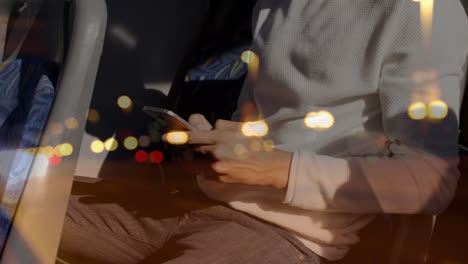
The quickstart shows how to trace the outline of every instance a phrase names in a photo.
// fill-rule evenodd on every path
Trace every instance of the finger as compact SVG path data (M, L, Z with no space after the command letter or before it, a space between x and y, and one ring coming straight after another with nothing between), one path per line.
M220 130L232 130L236 129L240 127L240 124L237 122L230 121L226 120L222 120L220 119L216 121L215 126L214 124L215 129Z
M195 151L196 151L203 154L208 154L214 152L216 146L214 145L202 145L204 146L200 146L196 148L195 147Z
M190 144L209 145L216 144L218 140L218 131L214 130L209 130L211 131L190 131L186 132L188 137L188 143Z
M229 162L223 161L219 161L211 164L211 167L216 173L224 175L228 175L230 174L231 166Z
M204 154L211 154L211 156L217 160L219 160L223 159L227 157L227 154L223 148L218 145L205 145L197 148L196 151L200 152Z
M240 183L237 180L232 177L231 177L227 175L222 175L224 176L220 176L219 175L218 180L224 183L229 183L233 184L236 183Z
M194 126L198 129L202 131L208 131L212 129L213 128L203 115L199 114L192 114L189 118L189 123Z

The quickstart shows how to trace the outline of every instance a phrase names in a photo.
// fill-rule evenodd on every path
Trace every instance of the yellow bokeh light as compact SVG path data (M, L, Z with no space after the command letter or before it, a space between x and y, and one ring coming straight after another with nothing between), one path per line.
M434 0L421 0L419 1L420 5L420 8L421 16L420 16L422 28L423 40L424 48L427 50L430 46L430 44L432 36L433 18L434 14Z
M42 148L42 152L47 158L51 158L55 153L55 149L51 146L46 146Z
M248 65L249 79L256 81L258 76L259 68L260 61L258 56L254 52L249 50L242 53L241 58L242 61Z
M76 119L77 118L72 117L68 118L65 122L65 127L66 125L67 129L72 130L76 130L78 128L79 124L78 120Z
M334 126L335 120L334 116L329 112L327 111L320 111L318 112L312 112L308 114L307 115L304 120L306 126L310 128L317 129L328 129Z
M119 145L117 140L113 138L110 138L106 140L104 144L105 149L109 151L114 151L118 148L118 144Z
M100 115L98 111L94 109L89 109L88 112L87 116L87 120L92 123L98 123L100 120Z
M100 140L96 140L91 143L91 150L95 153L101 153L103 152L105 148L104 143Z
M45 155L44 148L38 147L34 153L32 153L32 155ZM31 152L29 153L31 154Z
M176 145L182 145L187 143L188 141L188 135L186 132L180 131L175 131L167 134L167 141L169 144Z
M269 131L269 127L265 121L256 121L254 122L248 122L244 123L242 127L242 134L248 137L263 137L267 135Z
M132 100L127 96L120 96L117 101L118 106L123 109L126 110L130 108L131 108L132 104Z
M267 140L263 142L263 146L264 150L269 152L274 150L275 149L274 146L274 142L271 140Z
M138 140L134 137L127 137L124 141L124 147L128 150L135 150L138 146Z
M429 118L434 119L440 120L446 118L448 114L448 107L446 103L442 101L438 100L431 102L428 106L428 114L427 114Z
M70 143L66 143L64 144L58 145L55 150L56 150L56 155L62 157L66 157L72 155L73 151L73 147Z
M234 148L234 152L238 157L243 158L241 159L247 158L248 154L248 150L245 146L241 144L237 144Z
M59 135L63 133L64 129L63 125L59 123L52 123L51 126L51 133L54 135Z
M259 141L252 141L250 144L250 150L254 152L258 152L262 151L262 149L263 147L261 142Z
M258 61L258 56L252 51L249 50L244 52L241 55L241 59L244 63L248 64L252 63L256 61Z
M424 119L427 115L427 111L426 106L424 103L420 102L416 102L412 104L411 104L409 108L408 109L408 115L411 119L416 120L420 120Z

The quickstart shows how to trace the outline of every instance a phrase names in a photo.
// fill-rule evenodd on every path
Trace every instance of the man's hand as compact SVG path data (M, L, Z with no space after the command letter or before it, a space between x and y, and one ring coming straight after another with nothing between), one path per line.
M205 118L199 114L195 114L190 117L189 122L200 130L187 132L188 136L188 144L195 145L196 151L207 154L211 154L215 160L211 165L212 169L219 175L218 178L221 182L253 185L270 186L280 189L286 188L288 183L290 165L292 157L292 153L276 150L260 137L248 137L242 134L242 123L222 120L218 120L213 128Z

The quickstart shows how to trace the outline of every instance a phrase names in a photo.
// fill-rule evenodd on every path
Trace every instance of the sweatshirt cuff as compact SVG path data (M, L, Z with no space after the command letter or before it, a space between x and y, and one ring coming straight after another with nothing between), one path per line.
M328 202L335 196L338 189L349 180L350 174L350 170L346 160L323 156L301 151L294 152L291 166L287 191L283 203L304 209L311 210L324 210L329 209L332 205Z
M288 186L285 198L284 203L297 207L306 209L311 207L323 207L325 206L323 197L319 197L322 195L316 195L320 193L318 178L320 178L320 172L313 168L316 168L315 160L313 156L299 151L294 153L291 165ZM307 166L305 167L304 161L306 158ZM312 199L313 196L320 199ZM313 172L314 173L308 173L308 171ZM312 201L315 205L311 205Z

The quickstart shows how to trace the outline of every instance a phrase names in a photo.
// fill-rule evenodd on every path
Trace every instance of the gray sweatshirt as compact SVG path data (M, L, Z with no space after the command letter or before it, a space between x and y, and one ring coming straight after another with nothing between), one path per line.
M456 165L457 161L458 118L468 51L468 21L459 0L435 0L432 37L422 27L419 3L409 0L260 0L256 6L253 50L259 57L258 71L250 75L243 88L239 102L239 110L247 103L254 104L271 129L267 137L274 141L276 148L294 153L290 171L288 189L283 191L265 187L221 183L199 176L199 185L209 197L227 203L234 208L273 223L289 231L316 253L330 260L343 258L354 243L360 241L356 233L368 224L376 214L436 214L445 209L453 197L459 175ZM327 111L334 119L333 127L317 129L306 127L304 119L309 112ZM411 108L417 102L426 107ZM234 119L240 119L240 110L234 114Z

